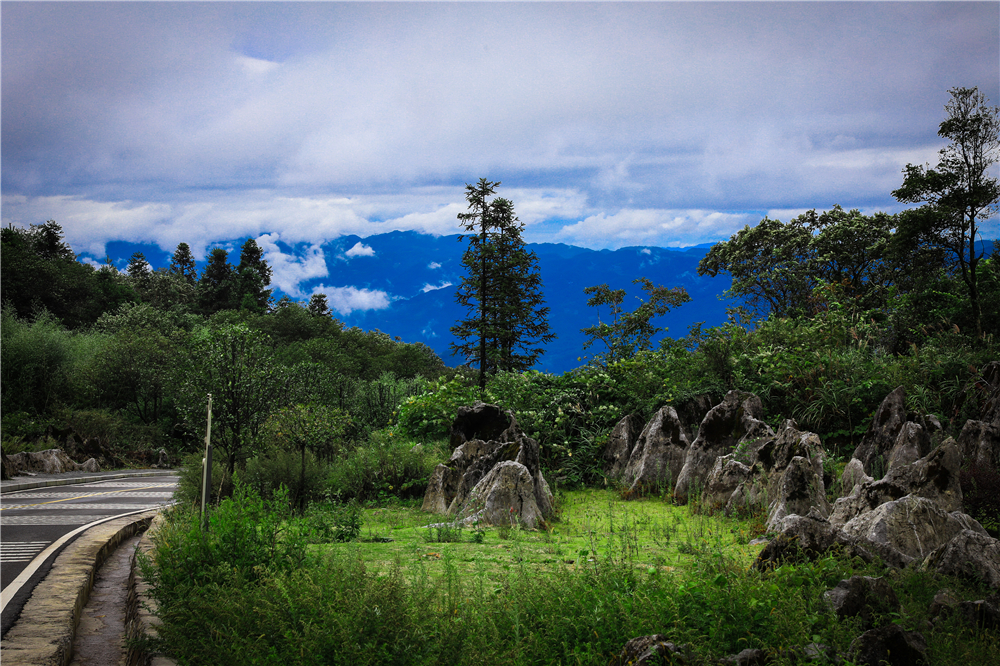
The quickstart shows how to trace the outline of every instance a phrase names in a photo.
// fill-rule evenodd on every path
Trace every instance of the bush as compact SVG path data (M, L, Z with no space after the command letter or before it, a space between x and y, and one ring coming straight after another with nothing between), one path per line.
M442 447L428 444L414 446L412 442L400 441L394 431L374 433L369 443L352 451L330 468L327 491L332 498L342 500L353 499L361 502L382 501L390 497L405 499L419 498L424 495L431 474L436 466L444 457Z
M204 453L190 453L183 459L179 474L178 486L174 495L174 499L183 506L200 506L203 480L203 463ZM213 455L212 476L212 489L210 497L210 503L217 504L227 490L231 488L231 480L227 479L225 463L219 456Z
M472 405L478 401L477 389L458 378L448 381L440 380L430 384L425 392L418 396L412 396L406 399L399 408L398 424L400 433L408 437L422 441L440 440L448 437L450 427L455 418L459 407Z
M262 498L271 499L282 486L296 501L313 502L323 497L329 468L317 459L311 452L307 452L304 479L302 484L302 458L298 452L276 450L267 455L261 455L251 459L247 463L244 479Z
M305 514L297 523L303 535L307 542L317 544L352 541L357 538L360 533L362 525L361 507L357 502L342 503L318 502L311 505Z

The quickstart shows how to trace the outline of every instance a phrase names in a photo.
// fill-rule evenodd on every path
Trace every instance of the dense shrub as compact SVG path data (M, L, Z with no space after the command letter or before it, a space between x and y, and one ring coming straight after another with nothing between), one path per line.
M338 500L375 501L396 497L403 499L418 498L424 495L430 475L436 465L444 460L446 456L439 445L428 443L416 446L411 442L402 440L392 431L373 433L368 445L356 448L329 467L328 494Z
M283 487L296 502L311 502L322 498L326 489L326 482L329 466L320 461L311 452L307 452L305 458L305 473L302 472L302 457L298 452L276 450L264 455L260 455L248 460L243 480L265 499L270 499Z
M398 423L400 433L408 437L424 441L429 441L447 438L451 424L455 417L458 407L474 404L478 399L478 390L460 377L449 380L442 379L430 384L423 393L408 398L399 406Z

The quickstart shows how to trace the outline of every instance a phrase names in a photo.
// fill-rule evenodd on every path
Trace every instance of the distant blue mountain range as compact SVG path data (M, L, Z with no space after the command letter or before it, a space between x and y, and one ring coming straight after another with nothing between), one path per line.
M407 342L423 342L436 351L449 365L459 365L465 360L451 356L449 345L455 341L448 329L469 314L456 303L455 292L464 272L460 260L467 244L455 236L438 237L411 232L395 232L368 237L344 236L323 244L322 251L329 275L300 282L298 291L308 294L321 284L334 306L338 300L332 296L335 289L351 287L379 297L387 307L334 314L347 325L382 331ZM697 264L712 244L679 250L656 247L635 247L598 251L562 244L527 244L538 256L550 326L558 338L547 345L537 369L559 373L582 365L584 336L579 329L598 323L598 310L587 306L586 287L606 283L613 288L625 288L629 294L625 307L634 310L643 291L631 281L644 276L655 284L685 288L693 300L653 322L669 328L668 336L681 337L696 321L712 327L726 321L725 309L738 303L719 299L731 283L728 277L709 278L697 275ZM141 251L155 269L169 264L171 254L151 245L111 242L106 251L116 265L123 266L134 251ZM281 246L283 252L300 258L308 250L307 246ZM238 263L240 241L217 245L237 248L230 253L230 263ZM600 313L607 321L609 314L606 308ZM596 345L586 353L603 351ZM275 299L285 293L276 288Z

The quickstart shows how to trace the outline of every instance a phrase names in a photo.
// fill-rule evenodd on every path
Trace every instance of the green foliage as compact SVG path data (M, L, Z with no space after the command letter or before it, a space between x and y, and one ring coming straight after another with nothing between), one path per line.
M186 507L200 506L204 471L204 451L187 454L183 459L179 471L178 486L173 498L181 505ZM224 461L220 460L218 456L213 456L212 475L211 479L212 485L209 495L209 503L215 504L220 501L226 488L232 486L232 479L227 476Z
M423 497L433 469L446 457L439 447L430 444L416 445L402 439L392 430L374 434L368 444L352 450L330 467L328 481L328 495L339 500L355 500L360 502L381 501L391 497L410 499Z
M407 437L423 441L448 438L451 424L456 416L458 407L475 404L478 391L459 378L448 380L442 378L435 382L431 382L423 394L407 398L399 408L398 424L400 433Z
M939 151L940 159L935 169L906 164L903 185L892 193L897 200L906 203L926 203L923 211L900 218L901 234L914 246L941 250L946 261L955 266L967 287L976 337L983 336L982 317L983 302L980 294L978 266L983 254L976 248L981 222L997 212L1000 201L1000 180L991 174L993 167L1000 159L1000 107L988 106L989 100L976 88L954 88L949 91L952 97L945 109L949 116L940 124L938 135L952 142Z
M213 329L196 331L183 386L178 399L179 409L190 431L196 433L204 431L207 414L207 395L212 395L212 444L226 453L228 474L231 478L238 461L244 460L269 416L286 404L290 396L290 374L274 362L271 349L264 336L241 323Z
M477 545L423 528L427 518L413 515L414 541L387 557L381 543L358 543L324 548L295 568L259 564L250 576L242 558L231 567L209 566L215 577L193 584L178 576L160 578L177 586L174 593L159 588L162 650L182 663L245 664L594 664L612 664L626 642L638 635L666 633L673 642L687 645L695 662L713 663L750 647L765 650L777 664L800 663L802 647L818 642L844 654L860 630L856 619L838 620L822 595L842 579L855 575L884 576L902 602L902 613L875 618L878 623L895 622L907 630L920 629L927 640L930 663L946 666L990 662L1000 644L996 632L962 628L957 620L943 617L930 624L927 610L936 591L947 586L963 599L979 599L984 592L957 579L943 578L913 569L894 571L834 556L779 567L764 577L719 548L716 538L730 539L742 525L699 517L697 534L673 535L696 555L637 566L652 531L642 533L614 506L587 506L580 527L609 538L607 550L592 542L581 548L562 543L561 535L522 533L514 543ZM158 540L158 549L177 542L180 553L165 558L171 567L193 550L175 526ZM288 534L301 533L307 520L286 522ZM596 529L596 523L609 526L610 534Z
M960 471L960 483L962 490L963 511L974 518L996 538L1000 538L1000 490L1000 473L996 468L974 465L968 465Z
M580 330L589 337L583 346L585 350L598 340L605 344L607 351L597 357L605 363L612 363L632 357L638 352L650 350L652 337L665 329L651 325L651 318L664 315L673 307L677 307L691 300L686 291L679 287L669 289L662 286L656 286L646 278L638 278L632 283L639 284L648 295L648 300L639 299L641 304L632 312L624 311L623 304L626 293L624 289L611 290L607 284L584 288L585 294L592 295L586 304L591 307L610 306L611 323L600 322L596 325Z
M327 481L330 466L309 452L303 457L299 452L278 450L255 456L247 461L245 472L239 476L263 498L270 499L281 489L287 490L294 506L302 508L306 503L321 500L327 488Z
M2 375L2 404L5 412L23 411L33 414L45 414L69 399L69 368L71 361L73 341L72 334L65 330L52 315L42 311L33 321L22 320L10 307L3 307L0 329L0 371Z
M543 306L540 275L535 254L526 250L521 234L523 226L514 214L512 201L501 198L487 201L500 184L483 178L475 185L466 185L466 195L469 205L468 212L458 215L464 230L471 233L462 262L467 271L456 294L457 302L469 311L469 317L450 328L453 335L462 342L451 344L451 351L478 365L480 394L485 390L487 376L499 371L519 371L529 369L543 352L543 345L555 338L547 322L549 308Z
M306 481L307 452L319 457L331 458L343 453L345 443L343 437L351 422L346 413L338 409L310 403L283 408L271 415L265 423L261 437L265 443L261 448L263 456L274 455L269 449L297 452L301 460L299 481L292 487L292 498L299 511L303 511L308 500L306 493L307 486Z

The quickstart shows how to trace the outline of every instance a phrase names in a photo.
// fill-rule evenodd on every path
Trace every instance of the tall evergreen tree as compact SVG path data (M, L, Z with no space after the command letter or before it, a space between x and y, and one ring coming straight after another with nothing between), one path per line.
M228 254L224 248L212 248L208 260L198 284L198 304L203 313L209 315L224 309L235 309L240 303L236 300L238 293L238 286L237 279L234 269L228 262Z
M480 393L484 393L487 376L498 371L520 371L530 368L544 350L540 345L553 339L547 321L548 308L543 306L544 300L541 293L541 279L535 255L525 249L521 233L523 226L515 216L512 203L505 199L488 200L500 183L483 178L475 185L466 185L466 197L469 204L468 211L458 216L466 231L473 232L462 260L467 272L456 294L457 302L470 310L470 317L452 327L451 332L463 342L450 345L452 351L478 363Z
M272 290L265 288L271 283L272 271L263 256L263 251L252 237L246 241L241 249L241 258L237 270L239 297L238 308L264 313L270 306Z
M179 243L172 257L169 268L169 272L185 279L189 284L194 285L197 281L197 272L195 260L187 243Z

